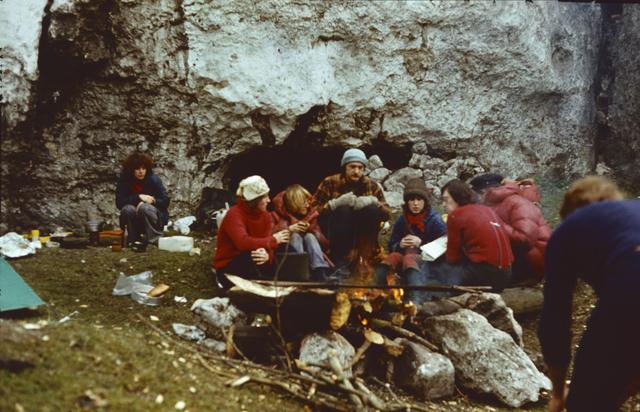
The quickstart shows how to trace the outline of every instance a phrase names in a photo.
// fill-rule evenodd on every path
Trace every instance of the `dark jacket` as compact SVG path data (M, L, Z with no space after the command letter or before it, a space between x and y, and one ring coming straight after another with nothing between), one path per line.
M598 298L597 310L611 310L629 317L628 330L639 330L638 314L640 309L638 298L640 291L640 200L628 200L624 201L603 201L580 208L567 217L565 221L555 229L549 241L546 251L546 275L544 289L544 304L538 333L545 361L552 366L561 367L569 364L571 353L571 328L573 292L578 278L592 286Z
M273 222L271 216L268 212L250 208L242 198L238 198L237 204L231 207L226 214L219 228L215 253L212 264L215 269L219 269L223 268L227 265L237 256L244 252L251 251L260 248L265 248L269 254L271 260L273 256L273 251L278 245L276 238L272 234Z
M540 208L523 196L520 186L515 183L508 183L503 185L489 189L486 193L485 198L486 205L492 208L504 223L504 228L514 249L518 247L526 251L526 260L541 280L544 274L544 252L552 230L542 215Z
M397 252L401 251L400 242L406 235L411 234L420 237L421 241L421 246L447 234L446 225L437 211L430 207L429 211L426 215L424 222L425 231L421 232L417 226L410 226L404 214L399 217L395 222L388 244L388 248L389 252Z
M154 205L160 213L163 225L168 224L168 208L170 200L166 190L160 178L152 172L148 172L142 182L143 187L141 193L135 193L133 189L135 178L132 174L121 174L118 180L116 190L116 205L119 210L128 205L137 206L140 202L139 194L143 194L152 196L156 199Z
M448 239L446 255L447 262L456 263L460 262L465 258L472 262L479 263L486 263L502 269L510 266L513 261L513 257L509 239L504 230L504 225L493 210L486 206L478 204L467 204L456 209L449 213L447 221L447 229Z
M274 233L283 230L288 229L289 226L301 221L305 221L310 224L308 232L313 234L316 238L321 246L324 250L328 249L329 243L327 239L322 232L319 226L317 219L318 214L315 208L310 206L307 214L308 215L300 219L289 213L286 209L284 202L284 190L275 196L272 200L272 204L274 209L271 214L274 224L274 226L272 230Z

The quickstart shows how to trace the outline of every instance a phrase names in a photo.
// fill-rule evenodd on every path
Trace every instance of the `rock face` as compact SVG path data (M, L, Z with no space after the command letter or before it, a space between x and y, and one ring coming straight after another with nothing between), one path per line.
M440 398L450 396L455 392L455 371L453 365L449 359L440 354L429 351L428 349L421 345L403 339L399 342L404 346L404 350L402 354L397 360L394 369L396 374L395 379L398 385L402 388L412 392L422 398L427 400Z
M615 178L625 185L640 191L640 167L638 167L640 150L640 73L638 69L640 65L640 4L626 4L621 6L621 10L610 10L605 22L609 24L610 31L606 40L611 61L610 70L605 72L601 87L602 91L599 96L599 102L602 106L603 112L607 112L601 138L598 145L598 154L614 171Z
M457 381L464 387L481 394L491 394L510 407L519 407L525 403L538 401L540 389L550 389L550 382L535 366L525 353L508 334L492 327L483 316L467 309L462 309L452 314L432 317L424 322L426 335L433 342L439 345L446 356L452 361L455 368Z
M451 177L466 178L477 171L498 170L507 175L538 174L566 177L592 169L595 131L594 82L600 38L600 5L547 2L359 2L342 3L286 0L277 2L186 0L94 0L54 0L43 16L43 0L11 0L0 4L3 23L10 9L33 10L28 19L30 46L23 56L18 39L6 38L15 57L2 57L2 68L25 66L24 74L13 70L10 94L3 95L2 190L2 222L11 226L80 225L90 212L117 223L114 188L120 161L135 148L151 152L172 199L171 218L192 214L204 188L233 188L238 179L252 173L264 174L274 189L290 183L294 175L312 190L321 177L337 170L341 151L348 146L362 146L369 155L377 153L391 173L405 167L421 170L426 181L435 187ZM36 72L38 85L35 95L30 90ZM33 48L40 32L39 49Z

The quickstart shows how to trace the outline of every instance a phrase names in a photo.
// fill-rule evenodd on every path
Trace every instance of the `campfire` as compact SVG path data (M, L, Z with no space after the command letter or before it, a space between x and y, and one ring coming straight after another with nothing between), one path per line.
M549 387L549 382L536 368L522 349L521 329L499 295L485 293L480 289L445 286L398 286L395 278L389 274L386 286L371 286L366 276L353 283L336 285L277 281L252 281L234 276L228 277L235 286L228 291L228 297L197 301L192 308L199 322L194 328L205 332L197 335L199 343L223 351L231 358L240 358L268 366L273 376L251 377L233 384L238 385L253 381L286 389L287 393L314 407L342 410L369 408L377 410L425 409L419 405L410 404L390 395L397 386L426 400L452 396L457 385L471 392L493 395L498 400L514 408L537 399L540 389ZM456 291L460 296L426 303L418 307L401 299L406 288ZM373 389L384 388L386 399Z

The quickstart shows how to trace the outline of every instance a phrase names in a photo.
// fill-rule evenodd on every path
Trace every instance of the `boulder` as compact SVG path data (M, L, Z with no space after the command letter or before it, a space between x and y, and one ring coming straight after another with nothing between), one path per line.
M369 174L369 177L381 183L385 180L384 179L392 172L388 169L383 167L372 170Z
M407 167L396 170L385 180L384 185L385 189L389 191L394 191L402 193L402 192L407 181L413 178L422 178L423 172L420 170L408 167Z
M523 346L522 335L522 328L514 317L512 309L508 307L500 295L493 293L468 293L451 298L451 300L466 308L482 315L487 319L492 326L509 334L519 346Z
M370 158L369 156L367 168L371 170L380 169L378 168L383 168L383 163L381 159L378 155L372 155Z
M206 332L208 337L219 340L226 340L226 334L230 327L234 325L245 325L247 321L247 315L231 304L228 298L216 297L208 300L202 299L196 300L190 309L195 315L198 321L198 327Z
M403 194L398 192L392 191L384 191L385 200L386 200L388 204L392 209L397 210L401 208L404 203Z
M455 392L455 370L453 365L449 359L442 355L431 351L423 346L405 339L397 339L404 347L402 355L395 359L395 363L394 368L395 374L394 378L398 386L426 400L437 399L450 396Z
M428 318L422 325L425 336L440 347L443 354L452 361L456 371L457 383L463 387L479 394L491 394L506 405L517 408L528 402L538 401L540 389L550 390L551 385L549 379L540 372L523 350L508 334L491 326L484 316L467 309L461 309L452 314Z
M333 331L328 331L324 333L313 333L305 337L301 342L300 349L299 360L306 363L326 366L327 369L331 370L330 361L331 356L335 356L342 367L346 376L350 377L352 373L351 363L355 354L355 349L343 336ZM319 370L318 367L311 366L312 369Z

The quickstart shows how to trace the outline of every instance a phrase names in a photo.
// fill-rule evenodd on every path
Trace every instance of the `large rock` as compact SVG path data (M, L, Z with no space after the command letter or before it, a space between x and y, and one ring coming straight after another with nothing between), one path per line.
M423 324L426 336L433 342L440 346L443 352L453 363L456 370L456 377L459 384L468 389L481 394L491 394L510 407L519 407L528 402L538 401L540 389L550 389L550 381L535 366L526 354L508 334L492 327L483 316L467 309L462 309L452 314L427 318Z
M231 326L236 325L245 325L247 321L247 315L232 304L227 297L223 298L218 297L207 300L203 299L196 300L190 309L194 314L199 322L197 326L201 329L205 331L208 337L219 340L226 340L226 335Z
M423 176L423 172L420 170L408 167L402 168L394 172L385 180L384 185L385 189L389 191L393 191L397 192L402 193L406 182L413 178L420 178Z
M600 34L600 5L550 2L351 2L347 8L342 3L306 0L256 1L165 0L117 1L55 0L46 19L37 13L15 19L13 5L37 10L45 1L2 1L2 22L11 19L30 29L30 62L36 62L33 47L41 21L50 22L38 44L42 83L33 97L25 92L2 112L12 121L3 124L2 221L15 225L82 225L90 211L117 224L113 190L121 158L136 148L154 153L158 171L171 196L171 217L190 216L204 187L233 189L234 179L244 173L269 173L270 184L281 187L302 177L307 161L327 151L354 145L377 150L388 169L402 169L409 160L395 159L386 148L419 153L444 161L472 159L485 170L499 170L507 175L539 173L563 176L585 173L592 168L595 115L593 88ZM247 170L253 163L234 169L242 154L254 153L259 160L271 159L280 150L289 150L301 162L300 170L282 172L278 160ZM433 186L446 174L465 169L457 166L430 171L429 181ZM34 72L30 69L11 80L24 91ZM20 40L10 37L13 49ZM23 117L24 106L31 110Z
M396 359L396 363L394 367L396 383L402 388L413 393L422 398L427 400L440 398L450 396L455 392L455 373L454 366L448 358L440 354L431 351L421 345L409 341L401 338L400 342L404 348L402 355Z
M350 377L352 373L351 363L355 354L355 350L351 344L341 335L333 331L328 331L324 333L314 333L306 336L302 341L300 347L299 360L306 363L312 364L321 365L331 370L330 361L331 357L335 356L342 368L346 376ZM312 369L320 369L315 366L311 366Z
M492 326L509 334L519 346L523 346L522 335L522 328L514 317L512 309L508 307L500 295L493 293L468 293L451 298L451 300L466 308L482 315L487 319Z

